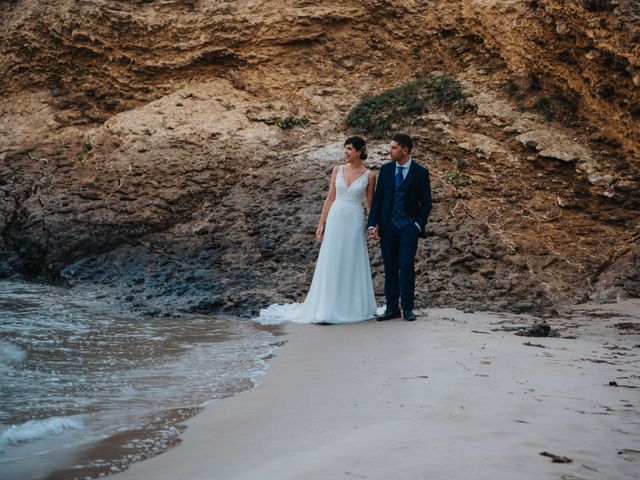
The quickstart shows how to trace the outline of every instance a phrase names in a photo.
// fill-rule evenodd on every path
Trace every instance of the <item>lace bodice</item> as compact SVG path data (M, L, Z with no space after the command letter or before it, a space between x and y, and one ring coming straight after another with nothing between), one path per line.
M361 176L354 180L351 184L347 186L344 176L344 167L342 164L339 168L336 178L336 201L361 205L365 196L368 183L367 179L368 179L369 170L366 170Z

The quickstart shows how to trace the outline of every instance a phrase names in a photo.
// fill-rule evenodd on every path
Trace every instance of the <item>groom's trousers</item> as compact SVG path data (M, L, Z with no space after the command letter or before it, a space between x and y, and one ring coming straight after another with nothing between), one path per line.
M390 226L386 229L380 241L385 273L385 295L388 309L396 311L400 299L403 311L411 311L414 307L415 273L415 257L417 250L419 231L413 223L399 229L394 226Z

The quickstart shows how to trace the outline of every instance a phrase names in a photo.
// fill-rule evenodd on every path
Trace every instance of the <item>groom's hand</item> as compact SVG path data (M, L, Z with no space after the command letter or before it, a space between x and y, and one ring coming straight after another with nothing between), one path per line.
M373 228L369 228L368 231L368 237L374 240L379 240L379 233L378 235L379 228L380 227L376 226Z

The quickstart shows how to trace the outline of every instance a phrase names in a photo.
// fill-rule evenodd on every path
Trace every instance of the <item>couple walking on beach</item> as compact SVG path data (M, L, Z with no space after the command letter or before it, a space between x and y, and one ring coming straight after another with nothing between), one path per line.
M282 305L274 304L260 311L260 322L265 323L276 323L287 320L303 323L349 323L372 319L377 312L365 235L363 203L368 214L367 236L379 241L384 265L386 308L377 320L382 321L401 317L409 321L415 320L414 307L415 274L414 265L419 237L426 237L425 227L431 208L431 190L428 170L416 162L411 156L413 141L409 135L398 132L389 143L389 156L391 161L381 167L378 179L362 162L367 156L365 141L359 136L349 137L344 144L345 163L333 168L329 190L315 236L322 242L312 282L304 303Z

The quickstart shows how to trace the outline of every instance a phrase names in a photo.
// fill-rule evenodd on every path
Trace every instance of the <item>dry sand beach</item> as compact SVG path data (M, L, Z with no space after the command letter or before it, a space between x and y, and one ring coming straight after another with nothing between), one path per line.
M580 305L547 320L560 337L534 338L514 335L514 327L531 326L535 318L509 314L465 313L451 309L424 309L417 322L392 321L336 326L287 325L288 342L278 351L262 384L246 393L214 403L201 414L189 420L182 444L164 454L137 464L115 478L119 480L184 479L264 480L271 479L623 479L640 478L640 335L640 300L604 305ZM542 452L568 458L569 463L556 463Z

